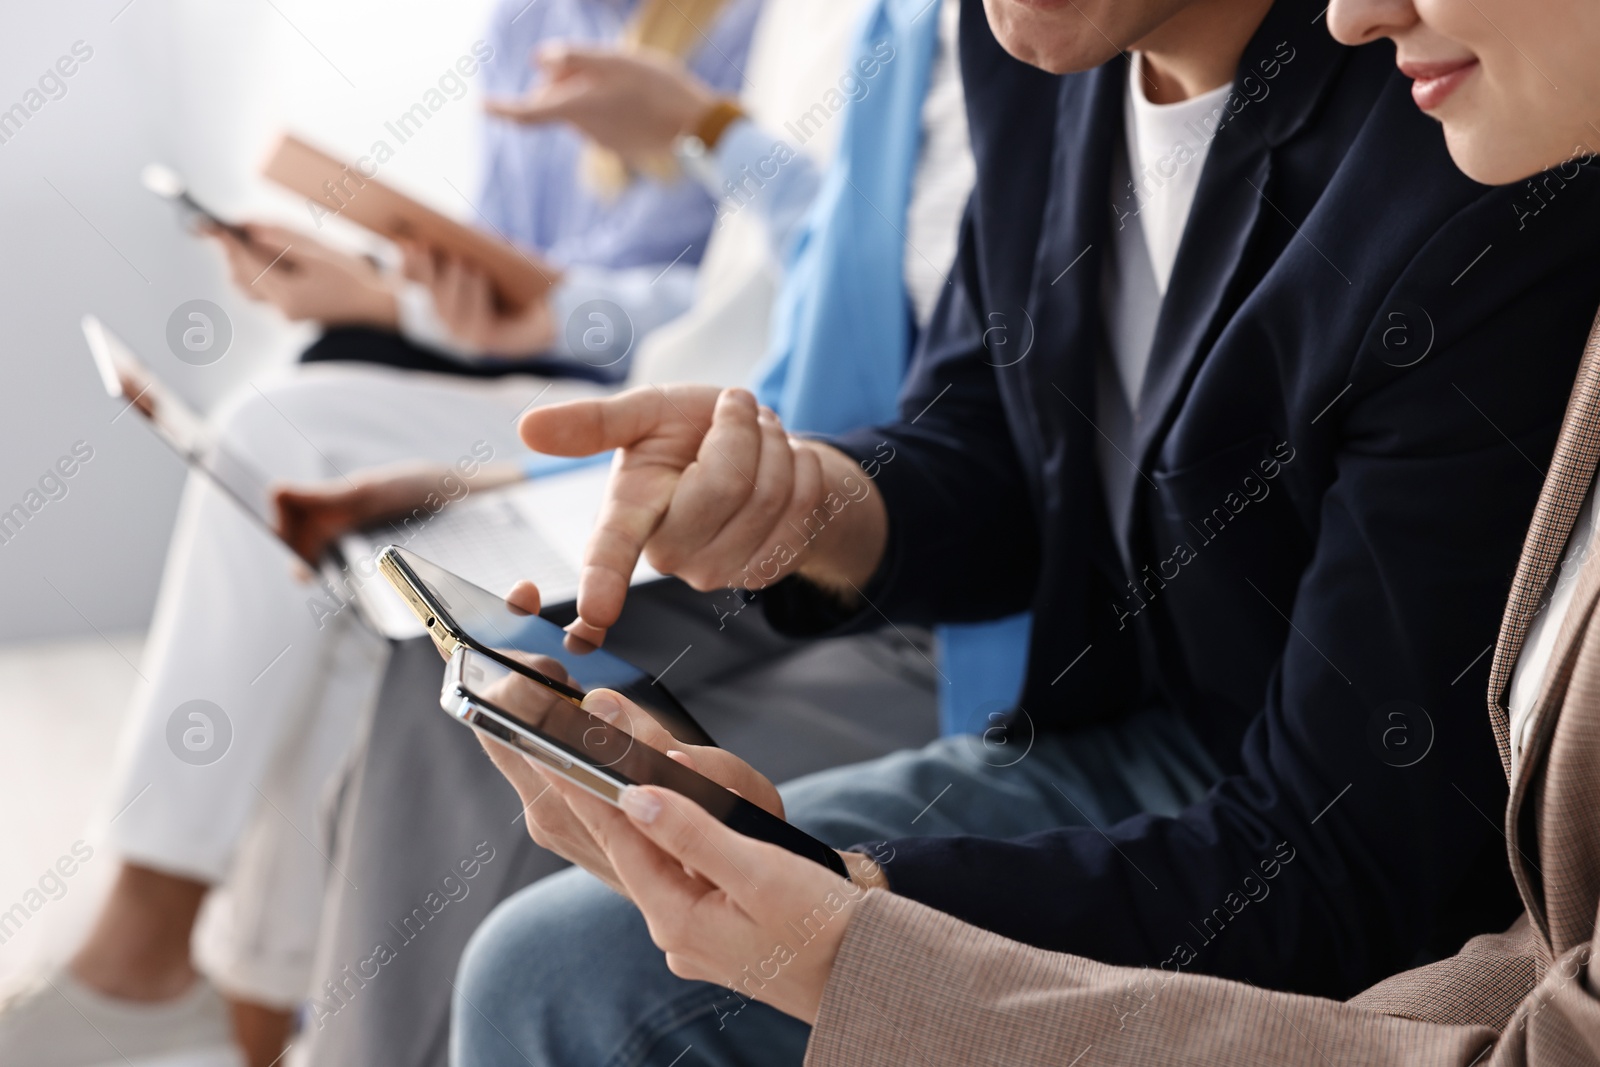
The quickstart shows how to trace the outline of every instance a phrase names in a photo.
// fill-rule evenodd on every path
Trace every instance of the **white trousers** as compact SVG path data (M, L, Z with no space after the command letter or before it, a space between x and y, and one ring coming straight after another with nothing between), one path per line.
M329 865L328 794L376 698L389 647L346 609L331 618L311 606L326 599L320 585L295 578L292 554L205 480L190 476L167 560L140 690L122 740L110 807L112 843L126 860L221 887L208 902L197 943L200 964L228 993L285 1007L301 1002L307 990L326 882L343 876ZM516 435L516 416L531 405L600 392L598 386L520 376L484 381L358 365L319 364L295 367L269 382L248 386L216 416L217 432L229 452L274 480L306 482L347 476L362 468L414 458L454 464L486 441L498 462L527 455Z

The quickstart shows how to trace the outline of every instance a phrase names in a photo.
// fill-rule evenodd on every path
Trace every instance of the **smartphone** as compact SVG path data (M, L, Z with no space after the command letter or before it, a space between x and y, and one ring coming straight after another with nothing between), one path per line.
M725 825L747 836L777 845L849 878L849 870L835 851L809 835L573 704L565 693L465 645L458 645L450 658L441 695L441 706L459 721L520 752L603 800L617 804L623 789L631 785L656 785L692 799Z
M589 689L604 688L615 690L648 712L679 740L696 745L715 745L712 738L658 679L623 659L578 638L548 620L512 607L502 598L405 549L390 544L376 555L377 567L424 626L446 660L464 645L540 682L576 705ZM569 680L550 677L529 666L517 653L546 657L561 665Z
M210 226L227 233L244 244L253 245L257 243L246 228L226 220L205 206L189 192L182 178L172 169L160 164L151 163L142 169L141 183L154 194L178 206L182 214L191 222ZM294 273L298 268L292 259L283 259L279 268L286 273Z
M141 173L141 183L152 193L175 204L189 217L229 233L245 243L251 243L251 237L244 228L225 220L201 204L188 190L182 178L170 168L153 162L145 166Z
M240 225L227 221L203 205L189 193L185 191L174 197L174 201L192 218L199 222L230 234L245 244L254 244L254 238Z

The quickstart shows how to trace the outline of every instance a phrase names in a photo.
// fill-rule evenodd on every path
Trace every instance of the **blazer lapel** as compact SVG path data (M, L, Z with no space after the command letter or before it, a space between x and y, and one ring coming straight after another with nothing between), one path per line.
M1512 871L1534 926L1558 955L1570 945L1570 938L1560 944L1549 926L1549 915L1545 895L1547 884L1543 866L1551 862L1565 863L1569 857L1549 854L1541 848L1542 836L1528 801L1537 781L1545 781L1544 790L1549 795L1548 767L1543 766L1557 723L1564 713L1585 714L1584 708L1569 706L1574 675L1600 593L1600 561L1591 556L1582 563L1573 598L1564 616L1530 716L1527 739L1512 780L1505 825ZM1585 811L1568 830L1579 830L1590 813ZM1549 882L1561 890L1569 888L1559 874ZM1593 926L1592 897L1585 919ZM1556 848L1554 852L1574 852L1572 848Z
M1257 191L1266 189L1270 172L1270 152L1255 130L1233 121L1216 137L1207 159L1166 296L1162 303L1135 414L1134 456L1141 471L1149 467L1151 451L1185 393L1190 374L1223 317L1225 300L1260 216L1261 198Z
M1141 471L1149 468L1153 453L1179 407L1200 361L1247 290L1246 280L1236 277L1264 213L1280 209L1262 202L1272 196L1272 149L1294 135L1309 119L1349 51L1332 40L1322 25L1312 23L1297 2L1277 2L1241 57L1239 81L1273 61L1291 41L1295 57L1284 65L1273 96L1255 102L1236 90L1227 107L1229 113L1211 144L1152 340L1150 359L1137 406L1134 457Z
M1033 257L1028 288L1033 345L1053 358L1023 360L997 373L1017 376L1028 383L1021 398L1034 421L1033 440L1062 442L1063 455L1038 457L1041 468L1063 463L1067 457L1093 457L1097 434L1096 423L1095 357L1101 342L1100 273L1109 227L1109 182L1111 156L1122 115L1122 94L1127 71L1123 61L1114 60L1097 69L1061 79L1052 172L1055 177L1040 220L1040 241ZM1109 576L1121 573L1122 567L1106 512L1097 504L1105 499L1094 462L1071 463L1074 481L1068 499L1095 502L1088 538L1089 555Z
M1518 656L1551 577L1563 553L1571 528L1593 481L1600 450L1600 316L1598 316L1585 350L1554 454L1524 545L1499 633L1489 682L1488 701L1491 724L1506 774L1511 777L1511 754L1508 713L1503 700ZM1556 657L1566 650L1558 647L1552 658L1552 668L1558 661ZM1564 626L1561 638L1570 638Z

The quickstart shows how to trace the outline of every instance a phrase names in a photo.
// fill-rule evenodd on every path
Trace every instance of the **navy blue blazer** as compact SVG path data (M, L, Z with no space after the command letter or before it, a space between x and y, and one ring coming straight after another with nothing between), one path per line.
M1011 938L1114 962L1207 972L1304 992L1343 996L1517 914L1500 825L1507 790L1484 710L1489 651L1600 288L1600 186L1590 166L1569 165L1526 187L1492 190L1464 178L1448 158L1439 127L1417 110L1387 44L1347 50L1327 36L1318 0L1280 0L1250 44L1206 164L1158 324L1129 459L1139 468L1129 514L1112 523L1095 458L1095 356L1102 343L1099 266L1122 191L1108 189L1109 158L1122 117L1123 59L1082 75L1049 76L1004 54L973 1L963 10L962 61L978 175L949 288L913 360L898 422L837 438L875 477L889 512L889 551L866 595L892 618L931 623L1036 613L1019 729L1061 730L1144 705L1175 707L1190 720L1227 774L1205 800L1176 817L1141 816L1105 830L1074 827L1009 841L957 837L894 841L888 876L896 891ZM790 581L767 597L774 621L801 630L828 617L817 592Z

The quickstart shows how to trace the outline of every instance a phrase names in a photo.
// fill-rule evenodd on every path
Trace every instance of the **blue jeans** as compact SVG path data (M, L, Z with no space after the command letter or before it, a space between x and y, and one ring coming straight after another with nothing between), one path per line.
M727 988L672 976L636 908L585 872L573 869L546 878L502 902L477 931L464 954L453 1000L451 1055L455 1067L685 1067L801 1064L810 1027L769 1007L743 1001ZM962 834L1007 838L1069 825L1105 827L1138 813L1174 814L1201 797L1221 775L1211 759L1178 717L1149 711L1074 733L992 744L977 736L944 737L921 748L800 778L781 789L790 821L836 848L876 839Z

